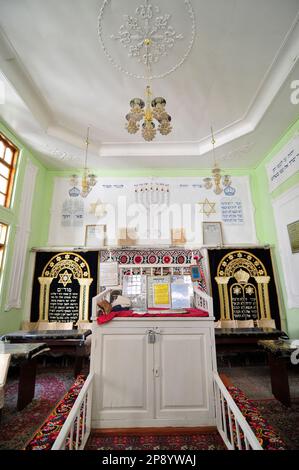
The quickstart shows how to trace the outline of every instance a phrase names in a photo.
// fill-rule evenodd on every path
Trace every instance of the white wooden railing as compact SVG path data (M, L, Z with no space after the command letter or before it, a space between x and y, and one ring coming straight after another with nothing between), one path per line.
M223 383L217 372L214 372L215 406L216 404L216 423L218 431L226 446L230 450L264 450L244 417ZM94 374L90 373L73 406L68 417L65 422L51 449L52 450L83 450L89 436L91 427L92 390Z
M70 412L57 437L54 444L50 450L83 450L89 436L91 427L92 390L93 386L93 380L94 374L90 373L87 378Z
M242 450L263 450L263 449L248 423L244 417L223 383L217 372L214 372L214 376L216 415L216 423L218 431L222 438L226 446L229 450L233 450L237 449Z

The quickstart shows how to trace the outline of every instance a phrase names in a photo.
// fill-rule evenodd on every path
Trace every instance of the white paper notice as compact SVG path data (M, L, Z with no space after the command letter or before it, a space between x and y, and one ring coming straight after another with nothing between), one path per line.
M118 263L116 262L106 262L104 263L100 263L100 286L117 286L118 284Z
M295 135L292 140L287 143L282 149L272 160L269 164L266 165L268 175L269 185L270 192L277 188L281 183L285 181L294 174L299 171L299 136Z

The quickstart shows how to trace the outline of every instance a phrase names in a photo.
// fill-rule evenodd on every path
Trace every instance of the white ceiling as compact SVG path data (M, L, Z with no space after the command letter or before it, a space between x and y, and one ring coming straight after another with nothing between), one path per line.
M216 139L216 155L222 166L229 168L248 168L256 166L282 134L299 116L299 106L290 103L291 81L299 78L299 0L191 0L196 20L196 38L190 53L183 64L165 78L152 80L153 96L164 96L167 101L167 110L172 115L173 131L167 136L159 136L151 143L145 142L139 133L131 136L124 127L131 97L144 96L145 81L130 77L115 68L105 55L98 36L98 19L103 0L50 0L0 0L0 79L5 85L5 102L0 107L0 115L8 126L50 167L59 169L82 166L84 159L84 144L86 128L91 125L91 138L89 165L95 168L206 168L212 165L210 127L213 123ZM125 12L133 15L141 0L109 0L103 18L103 32L106 42L121 65L137 73L141 68L128 54L127 50L111 40L110 35L117 33ZM159 5L162 13L169 13L176 30L183 35L183 40L178 46L174 45L165 61L156 65L158 73L166 65L178 62L186 44L190 40L191 22L184 8L184 0L150 0L155 5Z

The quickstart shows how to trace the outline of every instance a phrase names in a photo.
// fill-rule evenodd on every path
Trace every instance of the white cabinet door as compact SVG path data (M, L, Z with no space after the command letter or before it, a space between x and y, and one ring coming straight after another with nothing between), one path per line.
M97 339L97 355L94 359L94 366L97 378L94 398L93 416L98 427L130 427L141 425L142 421L153 417L153 344L149 344L145 328L129 329L124 328L114 329L105 328Z
M131 327L129 321L120 325L115 324L96 327L92 344L91 369L95 374L92 405L92 428L107 428L182 426L215 426L215 412L213 386L213 357L215 356L213 330L209 322L203 322L197 327L198 322L177 322L173 321L171 326L165 321L157 321L146 325L135 321ZM149 339L148 330L154 330L155 334Z
M209 336L210 331L206 328L169 328L165 327L157 337L154 351L155 389L156 411L154 416L160 420L173 420L182 425L204 425L208 426L214 423L214 399L212 381L212 366L211 343Z

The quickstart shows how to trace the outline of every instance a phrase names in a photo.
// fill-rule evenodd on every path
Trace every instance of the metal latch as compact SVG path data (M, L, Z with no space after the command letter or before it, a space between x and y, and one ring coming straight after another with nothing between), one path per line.
M156 341L156 335L154 331L152 330L148 330L148 343L150 344L154 344Z

